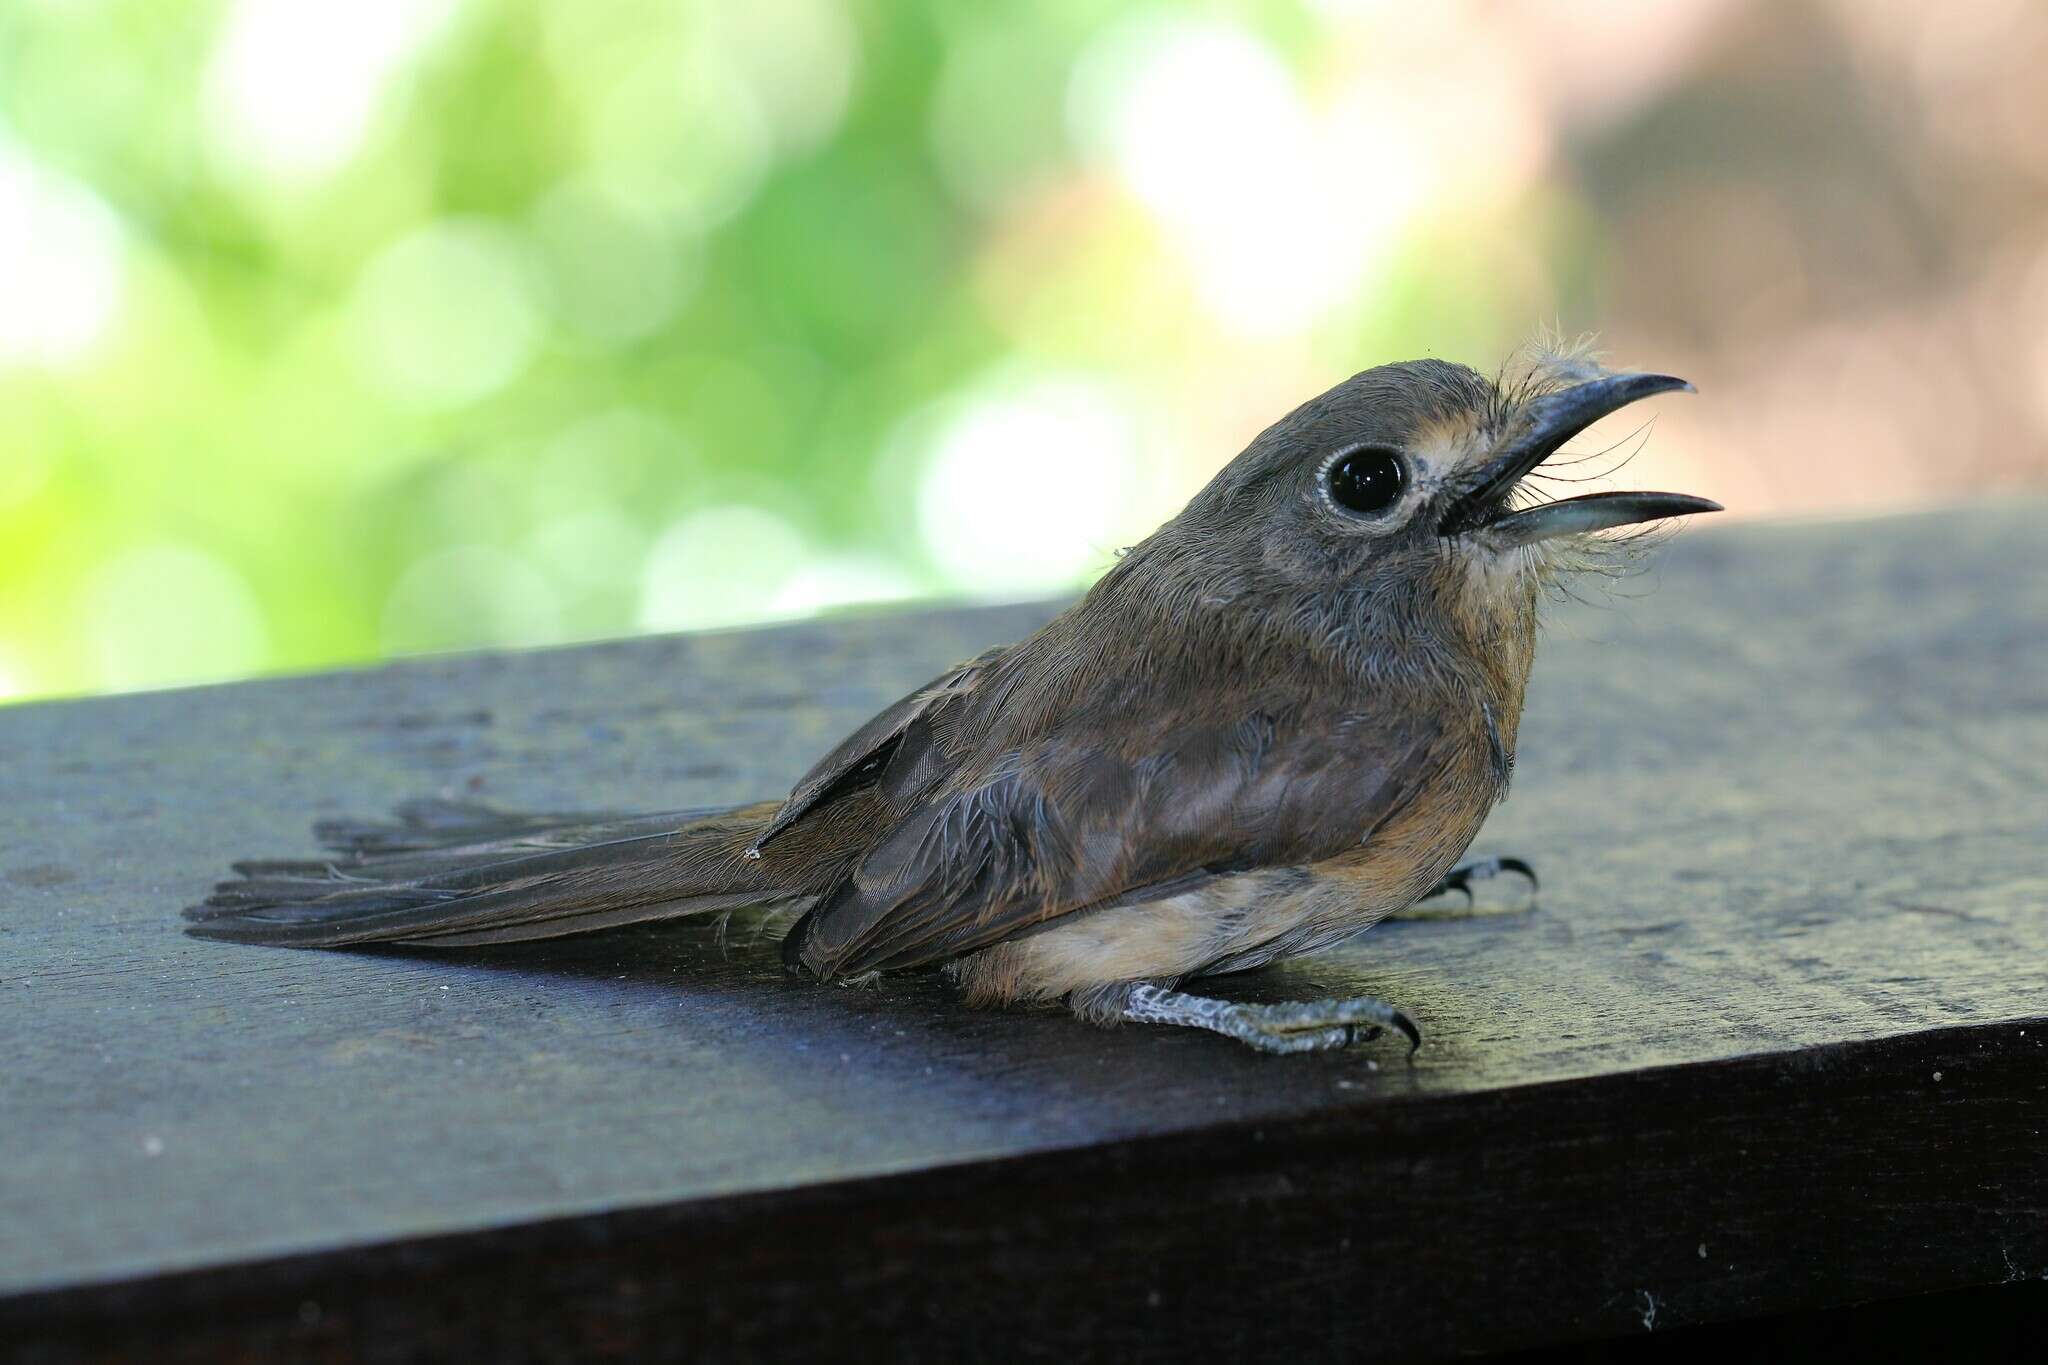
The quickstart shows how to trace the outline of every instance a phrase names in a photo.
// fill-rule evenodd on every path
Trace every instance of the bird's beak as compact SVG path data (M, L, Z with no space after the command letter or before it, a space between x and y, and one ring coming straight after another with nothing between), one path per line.
M1692 384L1672 376L1653 374L1618 374L1587 382L1545 396L1524 407L1517 430L1471 478L1470 487L1455 499L1439 527L1446 537L1486 530L1488 539L1504 546L1523 545L1561 535L1594 531L1668 517L1722 510L1718 503L1687 495L1645 492L1598 493L1557 501L1519 511L1510 510L1506 497L1521 479L1594 422L1640 399L1674 390L1694 391Z

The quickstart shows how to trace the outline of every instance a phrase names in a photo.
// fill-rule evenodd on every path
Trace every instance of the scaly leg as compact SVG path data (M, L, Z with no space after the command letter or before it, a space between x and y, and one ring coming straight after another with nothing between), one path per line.
M1409 1039L1411 1053L1420 1046L1420 1032L1408 1017L1384 1001L1368 997L1268 1004L1237 1003L1201 996L1141 982L1128 988L1119 1018L1129 1022L1177 1025L1201 1028L1228 1035L1256 1049L1271 1053L1295 1053L1339 1048L1378 1036L1392 1026Z

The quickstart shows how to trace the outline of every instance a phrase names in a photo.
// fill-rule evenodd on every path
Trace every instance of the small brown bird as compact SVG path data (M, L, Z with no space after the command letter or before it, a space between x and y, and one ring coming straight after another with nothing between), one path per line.
M399 824L324 828L340 858L249 862L189 916L202 937L312 948L378 942L460 947L541 938L671 917L766 906L801 913L782 944L787 965L823 982L940 965L977 1004L1063 1000L1084 1019L1201 1026L1275 1053L1338 1047L1391 1026L1420 1042L1408 1018L1376 998L1253 1006L1188 993L1181 983L1331 946L1423 898L1503 865L1455 865L1508 782L1545 588L1616 553L1605 529L1720 509L1705 499L1665 493L1601 493L1528 505L1524 479L1593 421L1641 398L1690 386L1672 376L1606 372L1580 359L1550 356L1501 381L1437 360L1383 366L1355 376L1275 423L1073 606L1032 636L964 663L880 713L819 762L783 802L641 816L522 816L445 803L416 804Z

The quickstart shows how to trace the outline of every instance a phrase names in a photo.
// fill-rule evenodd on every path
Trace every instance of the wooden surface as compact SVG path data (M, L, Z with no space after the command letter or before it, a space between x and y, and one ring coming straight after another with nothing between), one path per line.
M438 792L538 808L687 806L778 793L842 731L948 662L1031 628L1044 608L957 611L554 651L413 662L374 671L0 711L0 1348L37 1360L126 1351L196 1359L296 1345L397 1356L406 1342L505 1358L575 1349L694 1357L843 1355L888 1336L899 1359L1052 1354L1424 1357L1608 1336L1953 1287L2048 1278L2048 503L1876 521L1690 532L1620 598L1558 611L1538 664L1514 791L1475 848L1531 857L1545 878L1534 914L1383 926L1335 951L1229 983L1244 999L1372 992L1405 1006L1429 1040L1411 1067L1394 1044L1276 1059L1209 1035L965 1011L930 977L847 991L786 979L769 943L684 926L466 954L285 952L189 940L176 917L236 856L307 849L309 820Z

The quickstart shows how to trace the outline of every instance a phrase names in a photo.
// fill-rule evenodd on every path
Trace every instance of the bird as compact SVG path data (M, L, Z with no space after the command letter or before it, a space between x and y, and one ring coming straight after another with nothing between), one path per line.
M958 664L874 716L818 761L781 800L656 814L523 814L441 800L413 804L396 823L336 822L319 829L332 857L247 860L187 915L193 935L242 943L323 948L382 943L461 948L587 932L632 923L761 907L791 921L780 950L788 970L821 983L864 984L890 973L939 969L971 1006L1063 1004L1086 1022L1203 1028L1273 1054L1337 1049L1396 1030L1419 1047L1420 1028L1396 1005L1373 997L1245 1004L1202 994L1202 980L1331 947L1434 894L1504 868L1535 876L1520 859L1458 863L1509 782L1543 604L1578 575L1608 567L1658 522L1723 509L1710 499L1650 491L1542 497L1530 477L1590 424L1634 402L1693 386L1671 375L1606 369L1583 351L1549 350L1491 375L1437 358L1381 365L1348 378L1270 425L1157 531L1126 551L1077 601L1032 635Z

